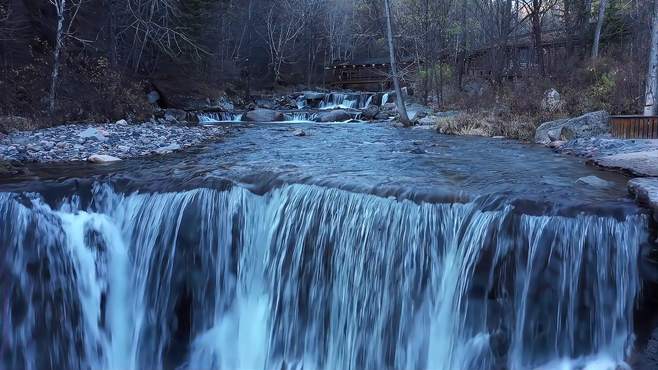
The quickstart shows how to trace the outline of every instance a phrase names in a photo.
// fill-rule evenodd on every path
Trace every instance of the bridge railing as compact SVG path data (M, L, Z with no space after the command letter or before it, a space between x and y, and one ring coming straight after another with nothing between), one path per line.
M617 116L611 116L611 121L612 135L619 138L630 139L658 139L658 116L628 115L619 115Z

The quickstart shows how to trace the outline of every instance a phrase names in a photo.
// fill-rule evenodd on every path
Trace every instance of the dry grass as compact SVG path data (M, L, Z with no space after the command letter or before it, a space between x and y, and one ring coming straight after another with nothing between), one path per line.
M461 113L454 117L446 118L438 122L437 127L437 131L443 134L479 136L503 136L509 138L526 141L532 141L534 136L537 125L534 119L528 116L517 115L501 112L484 111L480 112L469 112Z

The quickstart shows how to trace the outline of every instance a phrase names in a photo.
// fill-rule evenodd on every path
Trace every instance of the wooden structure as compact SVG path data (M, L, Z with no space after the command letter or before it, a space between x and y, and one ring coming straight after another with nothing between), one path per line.
M612 135L618 138L631 139L658 139L658 116L628 115L621 115L619 116L611 116L611 121Z
M511 40L505 44L486 47L472 51L464 59L464 71L466 75L486 78L498 73L500 77L510 78L534 75L538 73L539 65L535 48L531 35L524 35ZM563 66L569 47L579 46L581 40L566 38L555 32L548 32L543 35L541 46L545 72L549 73ZM496 67L495 62L502 59L505 54L509 64Z
M382 91L391 89L392 83L390 76L390 64L387 58L372 58L358 61L342 62L335 63L329 66L325 67L325 79L328 85L332 87L346 89L371 90L378 90ZM417 64L409 60L398 61L398 68L400 71L401 82L403 86L409 83L405 77L415 73Z

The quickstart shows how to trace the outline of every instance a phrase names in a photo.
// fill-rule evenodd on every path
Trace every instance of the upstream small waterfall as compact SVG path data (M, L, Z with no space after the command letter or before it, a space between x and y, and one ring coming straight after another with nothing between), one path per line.
M242 114L238 113L226 112L211 112L207 113L202 113L198 114L199 123L204 124L210 124L220 122L239 122L242 118Z
M308 185L289 185L258 195L236 186L226 190L201 189L172 193L120 193L108 184L96 184L91 191L54 201L36 194L0 193L0 260L1 316L0 369L246 369L425 369L429 370L550 369L582 369L590 363L606 370L622 364L633 343L633 307L639 288L637 261L639 245L646 240L647 219L640 215L612 217L581 214L571 217L522 214L512 206L494 206L483 200L461 204L419 203Z
M341 93L333 92L326 95L320 105L320 109L337 109L341 108L346 109L363 109L368 107L372 101L373 97L373 94L365 93Z

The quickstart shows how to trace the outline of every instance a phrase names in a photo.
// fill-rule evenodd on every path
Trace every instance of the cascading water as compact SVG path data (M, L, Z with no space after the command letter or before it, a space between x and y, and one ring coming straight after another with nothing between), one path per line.
M239 122L242 118L242 114L229 112L212 112L210 113L204 113L198 114L199 123L204 124L208 124L220 122Z
M382 98L381 105L382 106L383 106L388 103L389 97L389 93L385 93Z
M330 94L327 94L320 104L320 109L363 109L368 107L372 100L373 96L372 94L364 93L338 93L334 92Z
M0 245L1 327L0 368L5 369L406 369L451 370L463 369L582 369L588 364L622 364L633 342L632 319L634 301L639 288L636 260L640 244L647 239L644 215L612 217L580 214L573 217L527 215L509 206L495 206L485 200L462 204L417 203L308 185L287 185L259 196L237 186L225 191L201 189L176 193L122 194L101 183L89 195L68 197L55 205L34 194L0 193Z
M289 113L285 113L284 116L285 117L285 121L290 122L310 122L314 120L317 116L317 113L311 112L291 112Z

